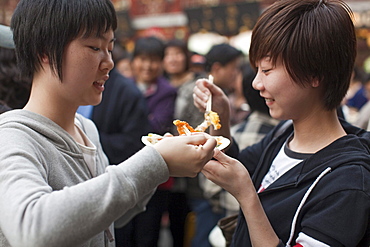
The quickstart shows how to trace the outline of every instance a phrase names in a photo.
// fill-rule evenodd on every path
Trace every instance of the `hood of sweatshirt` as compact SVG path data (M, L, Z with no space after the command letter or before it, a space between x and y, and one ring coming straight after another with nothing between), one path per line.
M38 139L42 136L56 146L59 150L73 154L81 153L80 149L77 144L73 139L72 136L57 124L51 120L43 116L30 111L24 110L19 109L6 112L0 115L0 128L4 129L8 128L13 129L18 129L23 131L28 134L32 138Z
M305 160L300 164L293 168L290 173L295 174L292 176L283 176L275 183L274 187L278 187L289 184L299 184L300 182L314 179L324 170L329 167L333 170L341 166L348 165L358 165L363 167L370 172L370 133L364 130L351 125L344 121L340 121L347 134L346 136L338 139L329 145ZM292 131L294 127L289 126L282 135L271 142L278 142L282 143Z

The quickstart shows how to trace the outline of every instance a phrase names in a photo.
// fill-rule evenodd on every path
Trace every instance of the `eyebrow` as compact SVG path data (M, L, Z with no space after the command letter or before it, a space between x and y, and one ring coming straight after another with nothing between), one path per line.
M104 40L107 40L104 36L100 35L96 37L96 38ZM115 36L114 38L113 38L108 42L111 43L116 41L116 40Z
M82 36L83 39L94 38L103 39L101 40L106 40L103 34L105 33L96 33L96 35L94 35L91 33L89 33L85 32ZM116 41L116 37L114 37L108 42L111 43Z

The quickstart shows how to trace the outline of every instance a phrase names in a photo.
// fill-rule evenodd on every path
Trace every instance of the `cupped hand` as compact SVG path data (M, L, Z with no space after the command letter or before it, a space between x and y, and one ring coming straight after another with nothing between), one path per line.
M239 162L239 161L228 156L219 150L215 150L214 158L217 160L212 160L207 163L203 168L202 173L210 180L223 188L235 197L239 202L245 197L246 197L248 192L255 192L255 189L251 180L249 173L242 163Z
M202 133L198 133L190 136L178 136L166 138L162 139L161 141L154 145L154 148L161 154L168 166L170 176L175 177L194 177L202 170L204 165L213 157L214 151L217 144L216 140L212 137L206 134Z

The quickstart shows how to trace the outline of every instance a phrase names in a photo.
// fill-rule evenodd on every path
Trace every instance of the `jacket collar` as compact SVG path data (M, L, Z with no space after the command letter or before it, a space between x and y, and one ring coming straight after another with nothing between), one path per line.
M280 177L280 178L268 187L264 192L298 185L298 184L308 180L315 179L324 170L330 166L333 170L338 167L349 164L357 164L365 167L370 171L370 166L369 162L370 158L370 133L351 125L341 119L341 123L343 127L348 134L344 137L340 138L329 145L298 164ZM292 134L294 128L290 127L282 134L273 139L266 148L257 168L253 179L256 189L260 186L262 180L268 171L273 160L284 143L287 137Z

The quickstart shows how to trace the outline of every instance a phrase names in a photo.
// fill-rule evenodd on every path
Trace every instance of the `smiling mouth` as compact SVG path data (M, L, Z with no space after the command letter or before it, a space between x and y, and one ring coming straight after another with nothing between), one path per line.
M272 102L276 101L274 99L266 98L265 99L265 100L267 103Z
M105 81L101 80L97 81L94 81L93 83L95 86L104 87Z
M105 91L104 90L105 81L103 80L99 80L94 82L93 83L94 87L100 91L101 92Z

